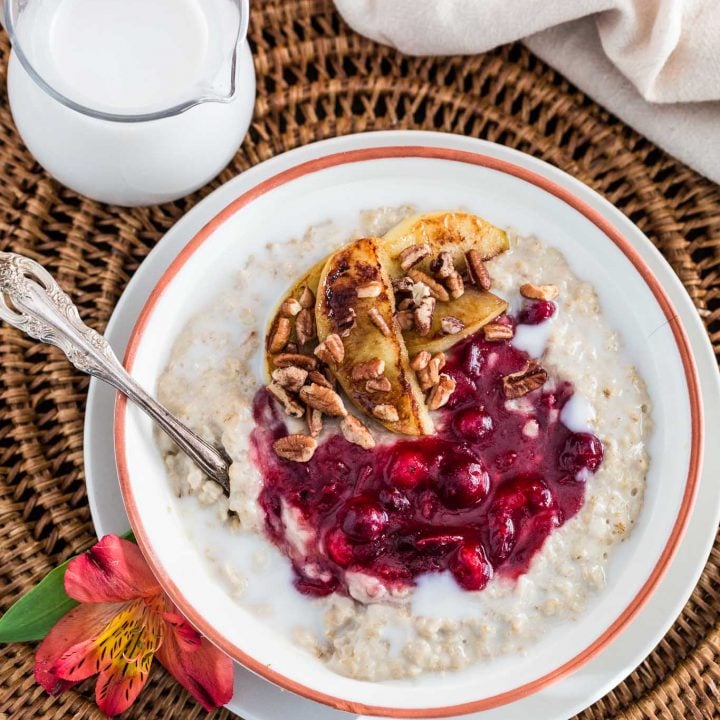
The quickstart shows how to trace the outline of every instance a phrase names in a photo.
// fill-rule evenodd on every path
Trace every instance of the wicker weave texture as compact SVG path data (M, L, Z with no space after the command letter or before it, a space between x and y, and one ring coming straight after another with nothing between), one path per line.
M205 194L243 170L278 153L312 141L359 131L396 128L434 129L488 139L525 151L564 169L603 194L647 233L678 274L706 323L717 353L720 349L720 188L671 158L603 110L518 44L475 57L410 59L355 35L340 21L329 0L255 0L249 31L258 78L258 97L252 130L230 166L207 189L182 201L146 209L120 209L85 200L51 180L31 158L14 129L5 96L0 107L0 158L5 176L0 187L0 249L22 252L42 261L77 301L84 319L101 331L133 272L163 234ZM32 342L4 325L0 331L0 612L58 563L90 546L94 539L84 486L82 426L88 380L73 370L58 350ZM700 582L678 621L648 659L623 683L581 715L582 720L605 718L712 718L720 716L720 647L718 593L720 545L716 545ZM33 646L4 646L0 662L0 718L99 718L90 681L56 699L47 696L32 680ZM128 718L204 718L204 713L158 666ZM4 88L9 47L0 42L0 87Z

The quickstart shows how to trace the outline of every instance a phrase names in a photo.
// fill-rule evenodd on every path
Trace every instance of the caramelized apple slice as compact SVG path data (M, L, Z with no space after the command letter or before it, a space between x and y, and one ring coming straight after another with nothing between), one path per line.
M413 216L404 220L387 232L383 239L383 248L393 263L387 268L392 277L405 274L397 257L411 245L428 245L430 253L414 267L429 274L429 264L441 251L451 252L457 271L463 272L466 267L464 254L472 249L479 251L483 260L487 260L508 249L508 238L505 232L481 218L470 213L441 211Z
M422 350L426 350L432 354L448 350L459 341L471 335L507 310L507 302L490 292L479 291L471 287L466 289L463 295L451 301L437 303L428 335L422 336L414 329L404 332L403 335L409 355L413 356ZM454 334L445 334L441 324L444 317L454 317L464 325L462 330Z
M381 239L365 238L353 242L331 255L324 268L319 282L316 307L316 321L319 341L323 341L331 334L341 335L344 348L344 358L341 363L331 362L330 367L346 394L356 406L394 432L410 435L429 434L433 432L433 424L414 373L410 367L406 347L394 317L395 303L389 276L382 262ZM376 382L386 377L388 383Z

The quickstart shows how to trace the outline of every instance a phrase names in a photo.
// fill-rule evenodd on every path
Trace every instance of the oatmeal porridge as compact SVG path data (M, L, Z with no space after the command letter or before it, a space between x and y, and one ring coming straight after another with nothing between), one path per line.
M537 239L507 232L507 248L470 258L463 273L446 253L431 257L418 243L404 248L393 276L367 274L375 247L360 238L381 236L414 211L410 206L363 212L352 244L364 276L352 289L353 308L367 307L368 324L355 309L345 322L347 292L341 285L357 258L337 251L352 238L332 223L313 227L300 239L274 244L252 257L211 309L190 322L177 340L159 386L159 400L201 435L224 446L232 458L230 496L209 480L161 434L157 435L189 532L208 539L206 554L231 596L340 673L358 679L383 680L458 669L486 659L521 651L557 624L577 617L605 584L605 569L613 547L631 532L642 506L651 427L649 399L643 381L624 356L621 340L604 319L593 286L576 278L561 253ZM325 269L316 325L308 317L316 297L288 291L314 263L321 263L331 254L343 272ZM403 312L410 318L400 350L391 340ZM268 332L267 313L284 299L297 301L283 304ZM354 356L346 374L340 368L346 354ZM303 343L316 348L301 359ZM378 331L371 343L364 333ZM395 297L386 309L386 293Z

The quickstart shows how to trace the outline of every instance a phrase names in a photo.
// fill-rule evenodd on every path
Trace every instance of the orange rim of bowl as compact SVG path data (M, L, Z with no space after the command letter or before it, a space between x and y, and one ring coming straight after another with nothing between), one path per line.
M343 699L303 685L261 663L222 636L192 607L166 572L155 554L142 524L131 488L126 457L126 398L118 395L115 408L114 434L116 461L122 495L137 540L147 560L165 591L195 627L232 658L259 675L284 689L345 712L400 718L436 718L487 710L524 698L577 670L598 654L619 635L645 604L667 570L685 530L697 489L702 450L702 407L695 364L686 334L665 292L639 253L617 229L594 208L565 188L533 171L504 160L473 152L426 146L390 146L369 148L331 154L302 163L268 178L236 198L202 228L182 250L161 277L143 308L130 338L124 362L130 372L145 330L158 300L180 270L216 229L241 209L272 190L311 173L351 163L394 158L420 158L445 160L480 166L506 173L539 187L568 204L597 226L620 249L646 282L666 317L681 356L687 384L691 415L691 448L687 480L681 506L669 538L649 577L627 607L597 639L575 657L543 676L506 692L460 704L433 708L401 708L376 706Z

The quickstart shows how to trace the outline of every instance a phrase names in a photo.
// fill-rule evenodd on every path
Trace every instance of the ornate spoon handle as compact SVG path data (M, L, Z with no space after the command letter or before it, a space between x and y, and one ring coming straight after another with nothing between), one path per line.
M104 338L82 322L76 306L45 269L33 260L17 254L0 252L0 318L36 339L59 347L77 369L100 379L112 386L144 410L197 465L209 477L221 485L229 495L229 459L225 453L200 438L139 386L125 370Z

